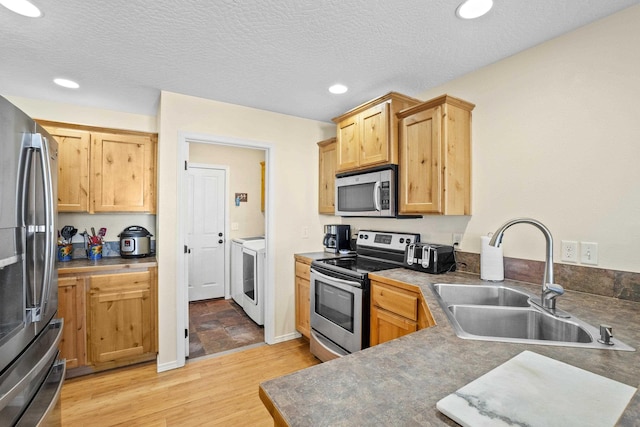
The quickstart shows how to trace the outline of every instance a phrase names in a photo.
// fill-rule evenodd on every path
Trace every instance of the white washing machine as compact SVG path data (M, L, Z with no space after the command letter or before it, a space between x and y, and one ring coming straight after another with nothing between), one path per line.
M242 306L247 315L256 323L259 325L264 325L264 285L265 277L264 273L265 259L265 248L266 246L264 238L257 240L250 240L243 243L242 248Z
M264 240L264 236L254 236L256 237L236 238L232 239L231 245L230 262L230 290L231 296L235 302L241 306L243 306L243 287L242 283L243 271L243 259L242 248L244 243L248 241L259 240Z

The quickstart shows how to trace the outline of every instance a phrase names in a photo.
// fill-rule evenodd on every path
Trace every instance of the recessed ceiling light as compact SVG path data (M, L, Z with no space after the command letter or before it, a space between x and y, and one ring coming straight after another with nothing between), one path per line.
M461 18L466 19L472 19L477 18L485 14L492 8L493 4L493 0L467 0L459 5L456 11L456 15Z
M0 5L1 5L14 12L23 16L34 18L42 16L42 13L37 7L27 0L0 0Z
M342 94L348 91L348 89L345 85L339 84L335 84L329 88L329 91L334 94Z
M52 81L54 81L54 83L58 85L66 88L75 89L79 88L79 84L71 80L66 79L62 78L56 78Z

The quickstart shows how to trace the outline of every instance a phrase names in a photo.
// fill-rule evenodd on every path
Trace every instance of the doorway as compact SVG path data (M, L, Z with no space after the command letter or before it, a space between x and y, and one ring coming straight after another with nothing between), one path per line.
M186 281L189 285L187 294L185 322L189 329L188 338L185 343L185 356L191 358L217 353L265 342L265 329L250 319L241 305L231 299L231 243L233 239L251 236L266 236L266 213L261 209L262 173L260 163L266 161L267 149L232 145L212 139L207 142L186 140L188 158L186 180L183 185L188 206L183 235L190 252L186 257ZM216 293L202 293L196 289L216 288ZM199 241L204 241L203 250L191 247ZM214 274L214 269L219 278L207 278L207 271Z

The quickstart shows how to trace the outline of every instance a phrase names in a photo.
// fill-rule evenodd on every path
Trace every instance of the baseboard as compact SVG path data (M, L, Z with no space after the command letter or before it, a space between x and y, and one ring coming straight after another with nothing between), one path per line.
M162 364L158 363L157 366L157 371L158 373L167 371L183 367L184 365L185 364L179 365L176 359L174 361L163 363Z
M301 337L302 335L296 331L291 333L279 336L274 338L273 342L268 342L268 344L275 344L288 341L291 340Z

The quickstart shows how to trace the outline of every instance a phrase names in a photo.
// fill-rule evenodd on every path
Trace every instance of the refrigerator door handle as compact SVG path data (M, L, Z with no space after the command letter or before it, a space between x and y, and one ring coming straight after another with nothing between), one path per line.
M34 151L38 153L39 160L42 170L42 178L44 203L45 225L28 225L27 230L32 232L45 234L45 243L44 266L42 278L40 285L40 294L34 289L32 300L28 305L32 321L40 321L51 292L51 283L53 271L55 251L55 242L53 238L55 232L54 227L54 220L55 207L53 197L54 192L53 188L49 158L50 156L48 142L46 138L42 134L34 133L31 138L31 142L28 146L29 150L28 153ZM26 169L25 185L30 172L28 166ZM27 157L27 165L30 164L30 154Z

